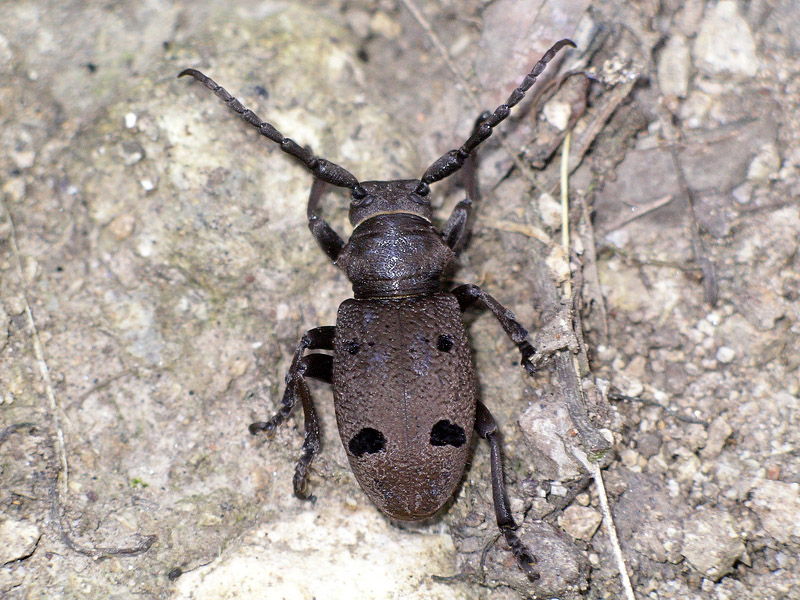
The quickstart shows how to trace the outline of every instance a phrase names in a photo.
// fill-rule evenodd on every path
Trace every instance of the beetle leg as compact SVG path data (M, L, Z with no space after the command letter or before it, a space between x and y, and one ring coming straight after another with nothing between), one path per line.
M293 480L294 495L304 501L312 498L306 491L307 485L308 468L321 447L319 425L314 405L314 401L307 384L305 377L313 377L330 384L332 380L333 361L331 356L322 354L312 354L302 359L296 386L296 393L300 398L304 414L305 437L302 448L303 452L297 464Z
M494 418L482 402L478 401L477 405L475 429L480 437L488 441L490 448L490 453L492 488L493 500L498 527L503 534L520 567L532 581L538 579L539 575L532 566L536 564L536 558L527 548L515 532L517 525L512 516L505 486L498 428Z
M270 435L289 416L299 399L303 407L305 432L303 451L297 465L294 477L294 492L297 497L303 499L309 498L306 492L307 470L320 448L320 439L318 422L312 397L305 378L311 377L328 383L332 383L332 357L324 354L312 354L304 356L305 349L316 349L333 350L334 326L314 328L306 332L296 350L289 370L286 377L286 386L281 407L275 415L266 422L254 422L249 427L250 434L255 434L263 430Z
M454 250L460 245L466 236L468 229L468 223L472 206L472 202L468 194L467 198L459 202L454 209L444 227L441 233L442 239L447 246Z
M335 263L345 244L341 237L332 229L326 221L318 215L321 196L324 193L327 183L319 179L315 179L310 193L307 211L308 225L310 230L322 249L329 257Z
M454 250L462 244L469 231L468 223L473 203L479 201L479 194L477 178L477 162L474 155L470 155L465 161L463 168L464 185L467 198L458 203L451 214L442 231L442 238L449 247ZM482 122L492 114L486 110L476 120L473 131L477 130Z
M458 301L462 312L479 300L493 313L511 340L516 344L522 355L521 365L532 375L535 369L532 360L537 351L527 340L528 332L515 318L512 312L505 307L478 286L473 284L464 284L451 291Z

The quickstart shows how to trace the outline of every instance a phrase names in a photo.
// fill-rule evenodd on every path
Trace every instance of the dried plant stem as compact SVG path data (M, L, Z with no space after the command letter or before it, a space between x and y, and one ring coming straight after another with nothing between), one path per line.
M610 510L600 467L596 462L590 461L585 453L576 447L571 448L574 455L591 474L595 482L607 532L617 564L623 586L628 600L636 600L634 595ZM565 255L569 257L570 244L569 227L569 157L571 137L571 132L568 132L564 139L560 172L561 184L562 245ZM567 278L565 285L565 293L567 297L571 297L571 279ZM573 363L576 373L580 372L577 356L573 354Z
M34 423L21 423L4 428L2 439L23 428L30 428L32 432L41 430L52 446L58 465L52 465L56 473L49 492L53 517L62 540L71 550L91 557L102 557L118 555L135 555L147 551L158 538L154 535L139 535L140 540L137 544L127 547L102 547L82 545L74 541L64 521L64 514L69 492L69 471L68 456L62 422L70 423L57 399L45 356L44 349L26 292L26 283L13 219L4 198L0 198L0 207L8 224L9 240L13 266L19 281L20 295L24 303L28 327L38 371L43 382L48 403L47 412L54 435Z
M565 136L562 147L562 154L560 168L560 180L561 218L562 240L562 248L568 261L570 254L569 219L569 200L568 196L569 190L568 186L569 174L569 157L571 138L571 131L568 131ZM565 283L565 295L571 298L572 292L571 278L568 277Z
M582 452L579 448L573 446L572 450L573 454L590 473L594 479L604 519L603 520L605 527L616 561L625 595L628 600L636 600L627 570L611 512L609 507L608 500L602 476L602 472L598 464L589 460L586 454Z
M14 268L19 281L21 296L24 303L27 320L37 366L43 382L48 403L48 412L56 436L56 453L60 464L61 476L59 480L59 495L62 502L66 499L69 479L69 471L65 440L62 425L62 411L57 402L48 366L45 360L44 350L25 291L25 280L21 262L14 223L4 199L1 199L2 206L9 229L9 242Z

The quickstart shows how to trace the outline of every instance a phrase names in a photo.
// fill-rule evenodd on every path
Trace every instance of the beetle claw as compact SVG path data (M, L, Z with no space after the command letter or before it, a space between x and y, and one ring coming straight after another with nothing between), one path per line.
M503 531L507 542L515 557L518 565L525 573L528 578L532 582L538 580L540 576L538 572L534 567L537 563L537 559L528 549L525 545L515 533L509 529Z
M536 363L540 362L537 353L537 351L528 341L524 341L517 345L522 355L521 364L530 375L533 375L536 371L538 367Z
M534 570L531 564L524 562L517 556L517 562L520 567L525 573L529 580L533 582L537 581L540 577L539 571Z
M300 500L310 502L314 505L318 497L314 495L307 492L308 487L305 480L301 481L297 481L297 477L294 483L294 496Z
M272 420L265 422L257 422L251 423L248 427L249 432L253 435L255 435L261 432L265 432L267 436L272 437L274 434L276 428L276 424Z
M523 362L523 366L528 374L530 375L534 375L537 370L537 368L533 365L531 360L529 359L525 360L524 358Z
M250 434L255 435L261 432L266 430L267 426L267 422L253 422L248 427Z

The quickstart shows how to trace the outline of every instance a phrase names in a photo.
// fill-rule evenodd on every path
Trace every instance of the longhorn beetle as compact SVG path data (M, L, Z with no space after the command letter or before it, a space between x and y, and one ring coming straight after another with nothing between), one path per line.
M305 438L293 481L295 496L307 500L308 467L321 448L318 421L306 378L310 377L332 384L338 429L354 475L371 501L389 517L403 521L423 520L435 514L453 494L465 471L472 428L490 444L492 490L497 523L520 566L532 580L538 577L533 567L536 560L517 535L505 488L497 426L489 410L478 399L471 356L461 312L478 301L492 312L521 353L521 364L532 374L535 349L527 340L528 333L512 313L477 285L461 285L449 292L442 291L441 275L465 236L473 199L477 200L475 149L492 134L494 128L507 117L561 48L575 44L564 38L549 49L504 103L479 117L470 136L459 149L449 151L434 162L420 179L361 182L343 167L312 154L259 117L206 75L191 67L178 75L194 77L284 152L300 161L314 176L307 209L308 226L324 252L344 272L352 284L354 296L339 306L336 324L307 330L297 347L288 374L281 408L270 420L249 425L250 433L272 432L290 415L299 398L304 412ZM459 202L440 233L433 226L428 186L464 168L467 198ZM352 190L349 217L354 229L347 243L319 215L320 201L327 184ZM318 353L305 354L306 350L333 351L333 355Z

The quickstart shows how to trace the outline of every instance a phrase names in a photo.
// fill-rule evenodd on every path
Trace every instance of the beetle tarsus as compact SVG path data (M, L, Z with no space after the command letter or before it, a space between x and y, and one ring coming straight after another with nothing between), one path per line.
M531 582L538 580L541 576L535 567L538 561L534 555L533 555L515 532L516 526L512 527L501 527L500 529L520 568L526 575Z
M536 348L526 340L517 345L522 355L521 363L530 376L535 373L538 367L538 357Z
M536 581L541 577L534 567L537 563L536 557L531 553L520 539L514 530L508 527L502 528L501 529L506 541L515 557L519 566L526 574L531 581Z
M295 497L303 501L306 501L314 503L316 500L316 496L308 492L307 477L307 473L306 469L300 470L299 464L293 479L293 488Z
M261 432L267 432L269 436L269 434L272 429L270 422L266 421L258 422L251 423L248 427L249 432L253 435L255 435Z

